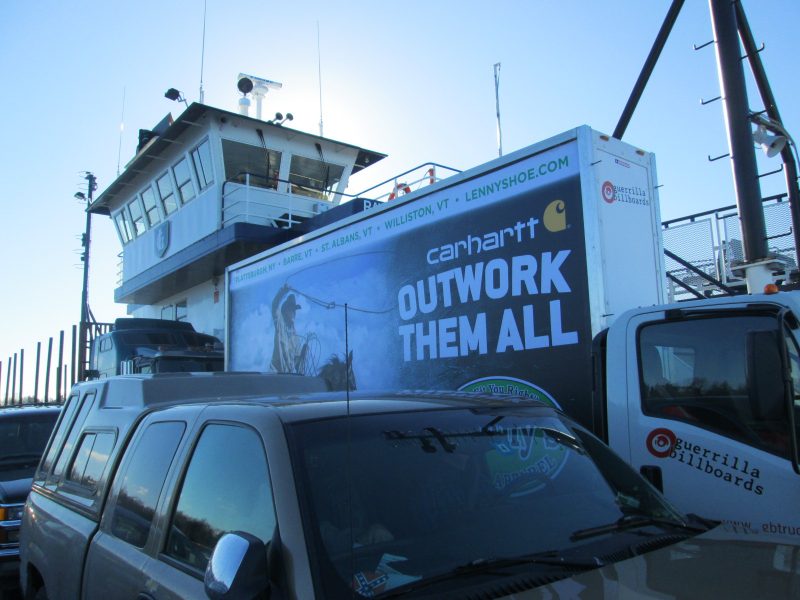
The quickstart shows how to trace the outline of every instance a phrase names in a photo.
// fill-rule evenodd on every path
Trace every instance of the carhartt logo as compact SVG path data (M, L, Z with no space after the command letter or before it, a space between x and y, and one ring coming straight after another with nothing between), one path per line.
M543 220L545 228L551 232L559 232L565 230L567 226L566 217L566 206L564 201L560 200L554 200L546 208L544 212Z
M646 441L647 448L652 455L658 458L665 458L670 455L676 444L677 437L671 430L664 428L659 428L650 432Z
M614 185L609 181L605 181L602 186L602 195L604 200L608 203L613 203L615 199L615 190Z

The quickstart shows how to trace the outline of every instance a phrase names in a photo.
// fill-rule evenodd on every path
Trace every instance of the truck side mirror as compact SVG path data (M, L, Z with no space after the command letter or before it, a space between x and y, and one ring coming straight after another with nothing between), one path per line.
M223 535L216 544L205 572L204 580L206 596L212 600L249 599L259 597L269 598L270 585L268 576L267 547L260 539L246 532L237 531Z

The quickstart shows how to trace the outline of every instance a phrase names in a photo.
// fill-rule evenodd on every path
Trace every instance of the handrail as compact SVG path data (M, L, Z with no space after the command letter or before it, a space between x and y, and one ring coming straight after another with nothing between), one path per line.
M426 162L428 163L423 163L413 168L407 170L371 187L364 190L358 194L351 197L358 197L386 184L394 182L395 180L421 168L428 167L436 167L446 169L452 171L457 174L463 171L434 162Z
M705 211L682 217L664 221L662 221L662 227L668 228L671 225L684 222L691 222L703 216L715 215L722 212L738 209L736 204L706 211ZM775 200L780 202L787 197L787 193L782 193L762 198L762 204Z

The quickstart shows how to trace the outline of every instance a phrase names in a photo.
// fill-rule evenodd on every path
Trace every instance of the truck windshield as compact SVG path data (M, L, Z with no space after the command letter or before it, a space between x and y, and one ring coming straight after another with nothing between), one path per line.
M154 359L142 362L138 372L145 373L163 373L186 372L215 372L224 370L224 362L221 358L187 357L159 357Z
M786 336L785 340L790 371L792 381L793 399L793 406L796 443L795 447L800 448L800 329L796 328L788 328L786 331ZM800 457L795 457L795 460L800 459Z
M667 321L644 326L639 333L639 351L643 412L651 416L685 422L783 457L788 457L790 442L787 420L777 319L772 315L732 315Z
M369 597L442 579L450 586L465 584L445 576L472 565L534 555L547 556L550 570L559 559L594 567L603 564L608 556L633 542L612 525L636 517L639 525L670 521L682 524L682 519L651 487L593 436L537 407L516 407L504 409L454 410L361 416L291 425L288 432L298 472L299 495L303 499L306 537L318 564L313 567L324 597L348 597L352 592ZM636 531L640 542L647 531Z
M8 414L15 409L11 409L0 414L0 481L10 481L31 478L47 443L59 413L55 411L38 414L20 411L16 414Z

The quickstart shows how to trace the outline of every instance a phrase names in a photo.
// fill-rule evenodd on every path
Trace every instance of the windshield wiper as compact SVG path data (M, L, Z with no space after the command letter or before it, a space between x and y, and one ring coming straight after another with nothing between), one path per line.
M477 575L489 571L527 565L542 565L560 568L569 573L577 571L585 571L601 567L606 564L597 557L577 558L566 558L558 551L549 551L532 554L507 557L479 558L440 574L414 581L390 590L376 597L384 599L397 597L444 581Z
M654 525L659 526L683 529L695 533L699 533L705 531L704 529L689 525L683 521L675 519L654 516L643 514L631 514L623 516L618 520L608 524L598 526L574 531L570 537L570 541L576 541L608 533L629 529Z

